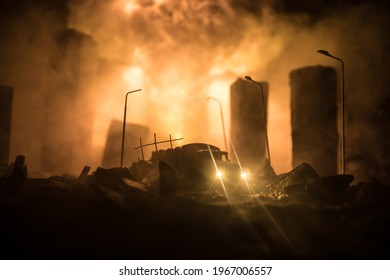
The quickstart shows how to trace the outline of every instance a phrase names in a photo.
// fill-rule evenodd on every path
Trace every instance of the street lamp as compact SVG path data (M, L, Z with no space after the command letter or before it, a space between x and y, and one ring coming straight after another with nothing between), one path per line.
M342 134L341 143L341 164L342 174L345 174L345 102L344 81L344 62L342 59L335 56L329 53L328 51L324 50L317 50L317 52L321 54L332 58L341 62L341 73L342 71L341 80L341 136Z
M254 83L260 86L261 90L262 100L262 106L264 117L264 118L265 138L267 154L267 155L270 167L271 166L271 162L269 146L268 136L267 127L266 112L265 105L265 101L263 85L259 82L255 81L249 76L245 76L245 79Z
M123 167L123 163L124 149L125 133L126 121L127 103L127 100L128 94L136 92L141 91L141 89L137 89L137 90L130 91L126 93L125 101L124 112L123 128L122 133L122 139L121 154L121 158L120 167Z
M223 132L224 138L225 149L226 153L228 151L228 147L227 144L225 128L224 121L223 113L222 104L220 100L212 97L208 97L206 101L213 100L219 103L220 110L220 114L221 118Z

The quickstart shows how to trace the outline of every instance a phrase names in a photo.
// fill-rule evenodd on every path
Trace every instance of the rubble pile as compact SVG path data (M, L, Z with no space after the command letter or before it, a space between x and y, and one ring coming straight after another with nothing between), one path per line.
M350 185L354 179L354 175L345 175L319 176L313 168L305 162L286 174L279 175L276 180L267 185L264 190L258 194L258 198L266 198L268 202L270 197L283 205L294 204L300 204L308 206L318 207L327 205L351 207L363 204L369 203L373 204L378 203L387 203L390 193L390 187L383 184L376 179L371 177L365 182L360 183L356 185Z
M195 193L175 192L175 185L170 185L174 174L164 164L157 166L142 161L129 168L98 168L90 174L86 166L79 177L52 176L44 179L26 178L20 173L16 173L22 184L16 187L15 182L10 176L3 173L0 180L0 241L2 258L25 259L59 258L72 259L133 259L175 259L180 258L195 259L300 259L347 258L351 259L388 258L390 250L387 239L390 233L387 225L390 221L390 187L373 178L357 185L350 185L353 179L352 175L341 175L321 177L309 164L303 164L286 174L280 175L260 192L253 196L247 195L243 203L230 204L224 195L211 190Z
M287 189L291 188L292 192L295 189L302 189L302 185L313 182L319 178L319 176L313 168L307 163L303 163L288 173L287 174L283 174L279 176L272 182L265 187L264 194L272 197L276 199L281 199L287 195Z

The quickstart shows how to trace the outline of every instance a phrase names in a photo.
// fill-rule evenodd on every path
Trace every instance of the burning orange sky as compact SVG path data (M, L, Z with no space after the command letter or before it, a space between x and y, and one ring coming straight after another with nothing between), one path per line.
M184 137L184 143L199 141L212 143L224 148L223 136L218 104L205 101L209 95L223 102L224 118L228 132L230 125L229 103L230 85L238 78L249 74L256 80L270 82L270 94L268 118L270 148L276 173L285 172L291 170L291 137L289 99L289 72L296 68L309 65L334 63L316 54L315 50L321 48L335 50L334 38L327 37L324 23L309 29L302 28L306 20L277 17L265 6L256 14L249 15L232 9L226 1L142 1L118 0L98 4L92 1L79 4L74 0L69 25L90 35L97 41L101 58L118 63L116 75L111 75L103 81L98 81L100 96L96 104L96 113L93 142L96 148L102 150L105 143L108 126L111 119L122 120L125 92L142 87L143 91L129 97L128 121L149 126L151 130L166 139L171 133L175 137Z

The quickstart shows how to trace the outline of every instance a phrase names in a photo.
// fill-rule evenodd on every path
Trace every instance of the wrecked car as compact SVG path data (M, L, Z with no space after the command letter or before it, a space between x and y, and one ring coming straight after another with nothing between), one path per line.
M170 182L177 185L178 190L207 190L214 189L226 192L228 190L233 191L237 188L241 188L246 184L249 175L247 170L242 169L237 163L230 161L227 151L222 151L216 146L204 143L192 143L171 149L155 151L152 154L152 163L163 162L167 164L174 173L174 178L175 182Z

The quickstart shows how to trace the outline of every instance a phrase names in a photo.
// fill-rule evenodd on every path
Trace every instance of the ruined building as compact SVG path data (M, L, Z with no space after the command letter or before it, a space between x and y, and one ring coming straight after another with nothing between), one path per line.
M310 66L297 69L290 73L291 99L291 119L292 131L293 153L293 168L305 162L310 164L319 174L324 176L337 174L338 168L338 151L337 104L337 77L335 69L330 67L316 66Z
M263 111L263 101L261 87L249 81L238 79L231 87L231 97L230 101L231 111L231 144L234 145L241 164L250 168L261 169L265 163L266 148L265 137L265 132L266 130L264 116L268 113ZM264 97L265 101L264 108L267 108L268 92L268 83L262 82L264 93Z

